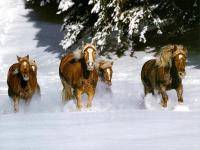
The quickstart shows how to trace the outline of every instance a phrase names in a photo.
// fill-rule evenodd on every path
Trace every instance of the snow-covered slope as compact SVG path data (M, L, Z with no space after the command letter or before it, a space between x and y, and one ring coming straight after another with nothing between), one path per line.
M102 93L104 85L100 84L98 86L92 109L88 111L77 112L73 102L69 102L62 111L61 106L60 93L62 88L58 73L60 47L58 46L60 38L62 38L59 25L42 21L30 10L24 10L23 0L2 0L0 3L0 12L1 16L0 21L0 87L0 150L10 150L17 149L21 150L44 149L52 150L57 149L69 149L73 150L80 149L94 149L98 150L107 149L115 149L158 150L162 149L167 150L200 150L200 130L200 72L198 64L199 53L191 52L187 69L187 75L184 81L184 94L185 104L190 108L190 112L177 112L169 110L161 110L156 103L157 99L149 95L145 100L145 104L148 104L154 111L145 109L143 97L143 89L140 78L140 71L144 62L153 57L153 53L135 52L136 57L131 58L128 54L120 59L115 59L112 90L112 94L106 94ZM20 105L20 113L14 115L12 104L8 97L6 80L8 67L16 61L16 55L25 55L28 54L37 61L39 69L38 72L38 78L42 93L42 97L41 104L33 100L29 108L25 109L22 101ZM174 107L177 99L174 90L169 92L170 102L170 108Z

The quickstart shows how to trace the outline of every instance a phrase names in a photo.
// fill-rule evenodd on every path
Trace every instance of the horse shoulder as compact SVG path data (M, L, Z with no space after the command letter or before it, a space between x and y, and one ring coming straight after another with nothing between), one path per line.
M94 69L92 73L93 73L93 79L92 79L94 83L95 88L96 87L98 80L98 72Z
M74 59L74 57L73 53L70 53L68 54L61 59L60 68L62 71L64 66L67 62L68 63Z
M67 83L73 86L76 86L78 83L80 79L83 75L83 70L81 66L81 64L78 60L77 62L70 63L70 62L64 64L64 65L61 72L61 76L65 79Z

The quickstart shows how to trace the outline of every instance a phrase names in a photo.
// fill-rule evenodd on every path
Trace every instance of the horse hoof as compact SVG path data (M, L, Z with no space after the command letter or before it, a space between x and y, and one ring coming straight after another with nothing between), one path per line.
M77 108L80 112L83 106L82 105L78 105Z
M86 106L87 108L91 108L92 106L92 104L87 104Z
M19 111L19 109L14 109L14 113L18 113Z
M162 101L160 103L163 108L166 108L167 107L167 103Z
M178 102L178 105L182 105L181 106L185 104L182 102Z

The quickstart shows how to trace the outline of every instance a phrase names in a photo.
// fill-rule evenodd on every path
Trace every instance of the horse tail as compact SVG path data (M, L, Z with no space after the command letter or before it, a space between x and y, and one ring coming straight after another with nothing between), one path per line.
M65 104L65 102L70 100L73 99L73 94L72 90L73 90L71 86L61 77L61 81L63 85L62 96L62 100Z

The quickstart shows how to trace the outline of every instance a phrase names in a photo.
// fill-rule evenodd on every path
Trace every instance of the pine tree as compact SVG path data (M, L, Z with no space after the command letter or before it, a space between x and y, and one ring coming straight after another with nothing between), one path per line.
M76 44L81 40L85 39L93 40L97 41L98 49L100 49L102 53L113 52L119 55L123 54L123 52L129 49L134 49L138 45L151 41L155 37L161 38L165 38L170 35L176 35L183 34L189 30L194 28L200 25L200 2L197 0L32 0L32 3L36 3L41 5L55 2L60 5L58 5L58 14L64 14L64 22L62 27L64 34L64 39L60 42L64 49L68 49L75 44Z

